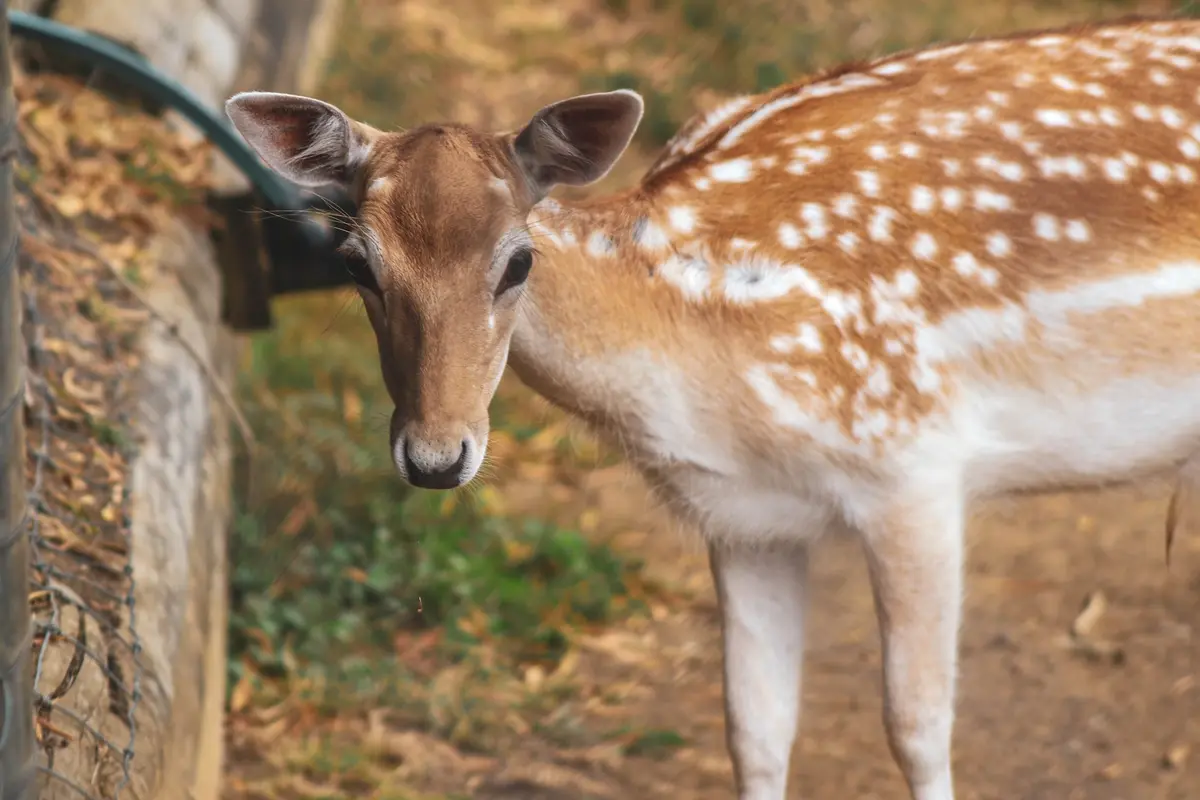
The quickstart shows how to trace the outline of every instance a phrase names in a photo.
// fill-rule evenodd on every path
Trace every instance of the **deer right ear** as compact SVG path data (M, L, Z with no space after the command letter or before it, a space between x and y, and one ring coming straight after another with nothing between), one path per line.
M302 186L313 188L334 184L348 186L366 160L378 131L366 125L354 121L335 106L313 98L271 92L243 92L233 96L225 104L226 113L236 129L265 163L282 176Z
M606 175L628 146L643 115L644 104L640 95L629 89L576 96L544 107L516 134L512 144L519 163L536 196L540 199L556 184L587 185Z

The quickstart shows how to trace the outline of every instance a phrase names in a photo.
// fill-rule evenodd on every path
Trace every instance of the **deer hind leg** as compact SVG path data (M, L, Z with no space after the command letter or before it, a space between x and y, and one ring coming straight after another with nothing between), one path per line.
M950 758L963 578L963 498L953 490L943 494L930 494L890 509L888 516L864 527L864 539L882 640L884 697L884 720L891 751L906 780L914 800L954 800Z
M710 547L710 561L722 616L727 743L733 764L739 800L784 800L786 793L790 757L799 719L800 685L804 638L803 630L808 559L807 547L799 544L760 546L716 543Z

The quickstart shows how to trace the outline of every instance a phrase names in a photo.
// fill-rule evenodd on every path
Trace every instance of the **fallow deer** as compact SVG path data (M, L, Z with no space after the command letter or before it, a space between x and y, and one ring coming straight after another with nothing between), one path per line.
M783 799L798 720L808 548L821 535L844 530L860 538L869 566L882 638L886 730L894 757L915 800L952 799L951 747L966 513L972 500L1009 493L1098 486L1158 473L1187 475L1200 440L1200 22L1130 20L938 46L845 67L759 95L740 97L686 124L634 189L572 204L547 198L553 186L590 184L605 175L625 150L643 114L643 100L631 91L584 94L545 106L518 130L492 133L449 122L384 133L317 99L255 91L231 97L226 111L266 164L302 186L342 185L356 197L359 211L344 250L378 341L384 379L395 406L389 441L399 474L418 487L449 488L471 481L485 456L490 398L507 363L526 384L621 445L666 504L705 535L722 610L727 739L740 799Z

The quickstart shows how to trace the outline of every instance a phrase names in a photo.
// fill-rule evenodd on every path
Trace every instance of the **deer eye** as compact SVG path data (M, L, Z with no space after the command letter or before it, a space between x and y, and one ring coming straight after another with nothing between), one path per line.
M343 257L347 270L354 281L359 287L378 296L382 296L381 290L377 282L374 272L365 256L356 248L344 248L338 251Z
M533 252L526 248L520 248L510 257L504 273L496 289L495 294L497 298L510 289L520 285L526 281L533 262Z

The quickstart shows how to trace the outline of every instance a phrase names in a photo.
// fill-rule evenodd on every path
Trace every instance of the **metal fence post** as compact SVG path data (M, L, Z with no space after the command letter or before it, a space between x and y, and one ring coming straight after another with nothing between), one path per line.
M33 685L30 664L32 625L28 601L29 579L29 539L27 535L23 401L25 382L25 360L21 326L21 294L17 267L18 231L14 202L13 171L17 149L17 116L12 84L12 59L7 18L7 0L0 0L0 93L0 800L32 800L34 793Z

